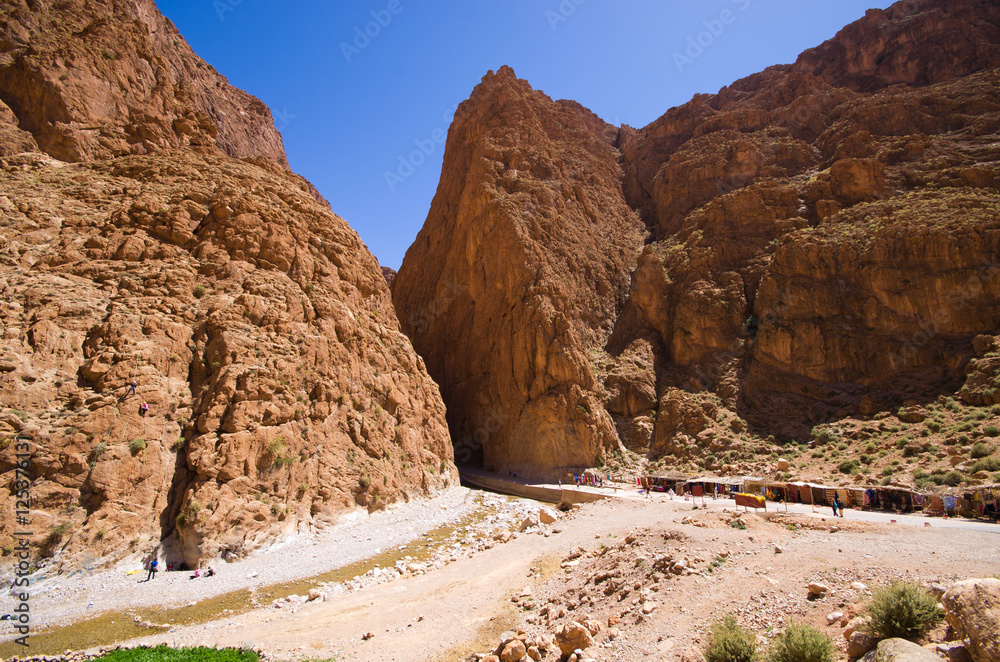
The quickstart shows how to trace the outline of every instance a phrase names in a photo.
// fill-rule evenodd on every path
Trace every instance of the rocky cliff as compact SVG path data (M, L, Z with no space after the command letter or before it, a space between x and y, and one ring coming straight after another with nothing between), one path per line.
M642 244L644 228L621 194L617 145L620 132L574 102L554 102L505 69L490 74L458 110L446 144L445 174L424 225L394 281L394 300L401 322L442 389L459 459L480 461L492 470L543 470L561 466L590 466L618 445L612 422L602 403L601 389L591 365L591 353L601 350L627 297L630 275Z
M642 130L608 128L573 103L551 101L505 70L488 76L460 110L449 136L442 181L423 230L405 259L392 290L402 323L443 391L455 440L478 435L488 468L521 466L546 471L602 462L618 447L713 468L715 453L743 448L768 450L773 440L806 439L816 423L874 415L960 391L976 352L972 339L1000 328L999 126L1000 6L972 0L925 0L873 11L791 65L774 67L672 110ZM963 397L991 389L981 361ZM617 434L608 441L610 419Z
M352 508L378 509L398 500L429 494L457 480L441 396L397 322L382 269L352 229L323 203L309 183L288 171L280 139L262 102L232 88L193 53L151 2L5 2L0 71L0 315L3 412L0 416L0 545L9 551L12 531L31 531L33 549L62 562L135 560L158 546L169 561L238 557L279 538L328 524ZM16 519L14 435L32 440L29 522Z

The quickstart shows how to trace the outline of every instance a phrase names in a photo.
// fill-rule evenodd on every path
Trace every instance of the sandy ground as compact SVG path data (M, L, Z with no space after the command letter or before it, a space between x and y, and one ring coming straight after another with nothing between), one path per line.
M812 513L810 507L792 507L806 512L766 517L746 514L747 530L734 529L726 520L735 509L731 501L707 501L708 508L692 509L693 503L655 495L651 498L611 499L579 508L572 517L428 573L311 603L278 609L269 607L226 620L181 628L131 643L224 646L254 646L281 659L394 660L463 660L494 647L501 632L519 627L542 633L552 628L526 622L538 611L521 611L510 599L529 587L540 604L552 600L570 605L569 619L606 618L608 614L624 614L613 642L603 633L589 652L595 660L678 660L689 647L699 645L711 620L732 612L764 639L791 618L821 626L843 647L838 625L827 626L827 613L856 610L869 592L851 587L860 580L872 588L893 578L940 583L1000 573L1000 527L986 524L852 511L836 520L825 512ZM685 553L711 560L725 549L729 560L712 572L674 578L654 588L659 606L653 613L632 618L638 601L575 604L566 598L575 574L586 572L587 561L565 573L558 563L579 546L594 552L636 531L676 534ZM808 601L806 587L809 581L822 581L832 588L825 599ZM642 551L625 550L621 563ZM681 523L686 516L699 525Z

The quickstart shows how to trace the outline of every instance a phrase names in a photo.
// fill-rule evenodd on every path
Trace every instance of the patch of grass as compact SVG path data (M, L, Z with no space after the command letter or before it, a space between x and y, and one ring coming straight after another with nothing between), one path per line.
M935 433L940 431L942 427L941 423L935 420L928 420L925 424L928 430Z
M132 453L135 454L145 449L146 447L146 440L139 438L141 439L135 439L129 442L129 448Z
M233 649L190 648L174 649L162 645L154 648L142 648L117 650L97 659L96 662L258 662L260 658L256 652Z
M830 638L814 627L807 625L793 623L780 635L771 644L768 654L768 662L834 662L836 650Z
M737 624L735 617L728 615L721 620L714 623L711 627L705 652L706 662L755 662L759 659L754 635Z
M194 287L193 292L193 296L198 299L202 298L207 292L207 288L201 284L199 284Z
M184 448L186 444L186 439L183 437L179 437L172 442L170 448L172 451L176 452Z
M993 425L983 427L983 434L990 437L995 437L1000 436L1000 427Z
M943 619L944 615L936 598L916 583L900 581L893 581L888 585L876 590L865 609L869 620L866 626L866 631L877 640L900 638L915 641L932 629Z

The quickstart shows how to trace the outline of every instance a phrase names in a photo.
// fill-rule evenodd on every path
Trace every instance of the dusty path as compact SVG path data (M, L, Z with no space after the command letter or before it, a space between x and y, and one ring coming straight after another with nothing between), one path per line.
M827 628L825 614L850 608L866 594L850 587L857 580L873 586L895 576L936 582L1000 572L996 529L920 528L812 515L782 515L774 522L748 515L749 530L737 530L725 523L722 500L693 512L691 502L632 498L606 501L582 507L574 517L556 523L561 533L527 535L423 576L408 578L335 598L332 602L303 604L291 609L262 609L240 617L147 638L142 642L181 645L254 645L284 659L393 660L457 660L493 647L500 632L517 625L533 627L524 620L537 612L519 612L510 598L529 585L541 604L550 599L573 606L574 600L561 597L574 576L561 571L557 563L578 545L593 550L619 543L630 530L675 531L682 540L684 553L710 560L726 549L730 559L714 572L681 577L656 587L660 609L632 621L633 602L577 604L566 617L581 620L590 615L602 620L625 610L618 638L594 649L597 660L680 659L681 652L696 644L708 622L731 611L762 635L792 618L823 626L838 641L838 627ZM814 579L826 582L834 589L825 600L806 601L805 585ZM703 527L680 523L688 515ZM831 534L825 527L835 524L843 530ZM775 554L776 543L783 547L782 554Z

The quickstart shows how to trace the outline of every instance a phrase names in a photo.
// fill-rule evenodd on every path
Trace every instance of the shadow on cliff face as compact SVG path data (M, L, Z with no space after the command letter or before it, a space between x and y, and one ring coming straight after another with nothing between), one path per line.
M957 395L971 408L988 404L991 375L974 343L1000 329L995 301L1000 297L1000 228L997 223L1000 105L995 100L1000 54L1000 12L968 0L937 0L876 9L791 65L774 67L671 110L643 130L609 127L576 104L553 101L505 68L489 73L457 113L449 134L442 180L428 218L395 279L392 294L400 319L442 391L458 457L489 469L552 473L613 462L623 448L655 458L669 456L685 461L743 448L809 440L816 426L829 421L876 418Z

